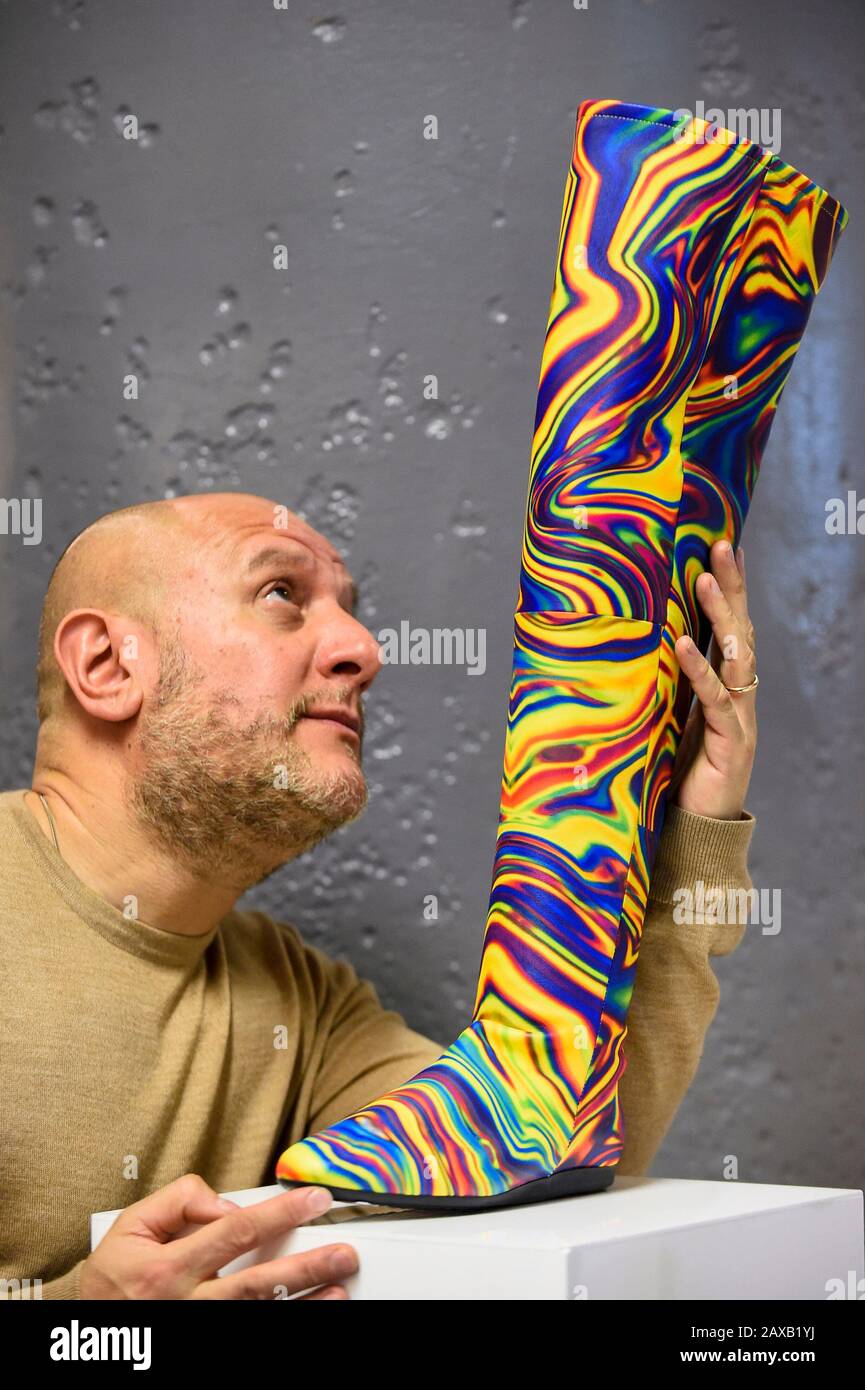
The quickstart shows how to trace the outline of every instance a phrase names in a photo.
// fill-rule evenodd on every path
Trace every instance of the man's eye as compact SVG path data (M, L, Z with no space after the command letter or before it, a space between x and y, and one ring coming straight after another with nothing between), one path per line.
M265 597L268 597L274 594L281 594L286 596L288 601L292 603L296 603L296 597L294 588L290 583L284 582L279 582L270 589Z

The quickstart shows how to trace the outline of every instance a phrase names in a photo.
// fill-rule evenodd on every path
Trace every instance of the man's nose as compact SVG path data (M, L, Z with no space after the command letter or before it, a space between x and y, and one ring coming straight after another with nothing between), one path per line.
M325 621L317 649L316 663L322 675L330 677L336 675L346 678L357 677L361 689L365 689L375 678L381 668L380 645L371 632L356 618L341 610L340 615Z

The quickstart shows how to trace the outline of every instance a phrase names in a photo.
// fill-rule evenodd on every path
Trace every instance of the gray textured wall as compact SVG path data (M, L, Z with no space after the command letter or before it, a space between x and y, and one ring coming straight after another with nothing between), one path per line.
M362 615L375 632L406 617L418 625L486 627L489 659L482 678L448 667L386 667L368 703L371 804L365 817L261 888L257 898L331 952L346 952L416 1027L444 1040L456 1035L471 1008L492 864L522 517L535 394L576 104L589 95L694 109L695 103L782 108L782 154L845 201L852 217L786 391L745 535L761 670L761 740L750 805L759 820L751 866L757 886L783 890L781 934L748 933L739 953L718 965L723 999L699 1076L654 1167L657 1174L720 1177L724 1154L737 1154L743 1180L863 1185L862 661L863 536L825 534L825 500L855 487L862 497L863 7L855 0L727 0L592 0L582 13L565 0L334 0L334 8L293 0L287 14L256 0L0 0L0 158L4 190L0 231L0 492L44 498L44 543L0 537L5 601L2 607L2 786L29 784L34 737L33 674L38 609L52 562L72 534L101 512L131 501L214 488L256 491L301 510L342 547L363 591ZM133 369L145 382L138 402L122 400L121 377ZM142 124L139 142L122 140L116 122L131 110ZM441 921L423 925L421 898L439 894ZM422 377L438 374L441 401L423 401ZM272 269L273 243L288 245L288 270ZM422 140L424 115L439 117L439 141Z

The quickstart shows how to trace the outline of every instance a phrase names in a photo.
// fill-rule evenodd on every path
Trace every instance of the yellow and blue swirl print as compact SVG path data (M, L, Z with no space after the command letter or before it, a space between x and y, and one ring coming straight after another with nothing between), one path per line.
M714 541L739 539L779 396L847 214L833 198L775 155L748 141L661 109L592 100L580 105L564 197L552 294L540 373L519 573L499 823L481 965L472 1021L436 1062L394 1091L284 1151L275 1172L284 1185L321 1184L346 1200L466 1211L597 1190L611 1183L624 1141L617 1086L626 1062L623 1046L649 886L672 767L691 696L673 652L677 637L689 632L705 651L709 635L693 589Z

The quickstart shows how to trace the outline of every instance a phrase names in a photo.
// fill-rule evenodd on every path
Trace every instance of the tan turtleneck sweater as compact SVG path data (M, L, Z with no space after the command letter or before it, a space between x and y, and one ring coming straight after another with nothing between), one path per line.
M89 1253L89 1216L95 1211L124 1207L188 1172L198 1173L218 1192L273 1184L275 1162L283 1148L383 1095L437 1058L445 1047L411 1030L397 1012L383 1009L374 988L343 958L332 959L302 939L295 928L258 911L232 912L206 934L190 938L130 920L74 875L26 809L22 789L0 794L0 993L4 1044L0 1053L0 1280L32 1281L24 1293L0 1282L0 1296L30 1297L38 1277L43 1298L77 1299L81 1263ZM619 1173L645 1173L695 1074L720 992L709 958L736 949L745 925L676 925L673 892L701 880L708 889L748 889L747 850L755 822L748 813L737 823L703 818L670 805L655 864L624 1048L628 1063L619 1090L626 1141Z

